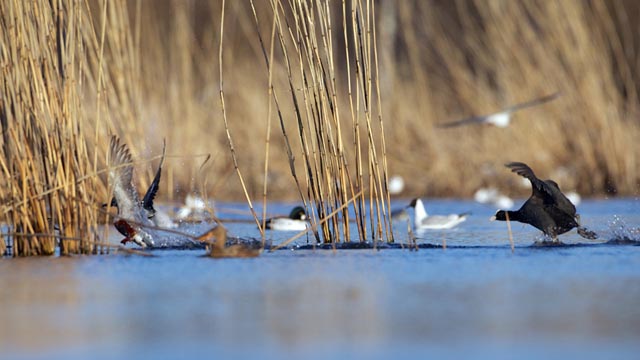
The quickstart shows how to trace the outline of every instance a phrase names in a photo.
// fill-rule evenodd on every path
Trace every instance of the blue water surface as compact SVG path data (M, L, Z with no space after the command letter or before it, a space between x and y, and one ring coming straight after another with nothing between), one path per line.
M293 359L304 358L510 358L637 358L640 353L640 246L604 244L609 239L634 232L640 225L640 206L637 199L587 200L578 207L584 225L601 234L599 241L581 239L574 231L560 237L563 242L585 246L533 247L532 242L542 239L537 229L512 223L515 252L511 252L505 223L487 221L496 209L465 200L425 200L429 214L472 211L472 216L454 230L417 233L418 243L447 244L447 248L380 250L277 250L253 259L213 259L202 256L205 250L153 250L154 257L119 255L9 259L0 260L0 359L228 358ZM254 223L248 222L227 223L230 234L246 237L260 237ZM219 204L221 218L250 219L238 212L224 213L224 209L246 210L246 204ZM296 233L267 233L273 244L281 243ZM268 212L286 214L294 204L271 204ZM396 226L397 242L407 242L406 224ZM314 241L313 237L302 237L295 242L301 246ZM194 232L202 231L209 226L201 223ZM394 201L394 207L403 206L407 201Z

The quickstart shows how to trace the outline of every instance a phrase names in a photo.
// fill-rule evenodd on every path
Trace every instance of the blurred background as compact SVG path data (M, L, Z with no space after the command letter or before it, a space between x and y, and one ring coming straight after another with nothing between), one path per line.
M495 186L505 193L524 195L529 191L513 184L521 180L502 166L509 161L527 162L540 177L555 179L564 190L575 190L587 196L637 195L640 181L640 121L638 117L640 6L636 1L472 1L403 1L381 0L368 9L376 21L373 81L379 85L379 98L372 106L374 118L381 114L386 139L389 176L400 175L406 185L400 196L469 197L480 187ZM223 200L243 200L242 189L233 168L220 105L219 60L221 1L189 0L89 1L91 36L81 31L83 60L79 68L89 74L81 83L81 123L102 160L110 133L118 133L131 148L135 159L148 160L161 153L162 141L166 137L168 156L159 197L180 198L192 190L206 188L209 196ZM272 40L273 11L269 2L227 1L225 12L223 55L224 92L230 132L249 193L254 196L262 193L267 115L269 111L269 72L262 49L269 53L273 43L273 85L288 134L296 134L296 120L282 48L278 39ZM326 8L334 57L329 61L335 68L337 101L343 119L350 119L349 86L355 80L353 43L343 26L352 27L342 13L350 14L352 2L337 2L313 4L312 15ZM291 200L298 198L278 119L272 114L268 178L270 199ZM433 125L474 115L489 114L511 105L558 92L562 95L552 102L515 113L509 128L478 125L443 129ZM157 160L138 165L139 188L146 188L154 173ZM352 135L344 135L347 161L353 161ZM294 17L290 7L279 2L281 17L290 22ZM294 79L294 92L306 85ZM293 138L294 155L301 145ZM295 45L291 37L285 40L289 47ZM212 158L202 167L207 154Z

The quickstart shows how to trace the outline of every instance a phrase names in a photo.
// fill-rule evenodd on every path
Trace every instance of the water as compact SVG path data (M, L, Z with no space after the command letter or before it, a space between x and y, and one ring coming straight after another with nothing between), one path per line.
M156 250L154 258L120 255L62 258L5 259L0 261L0 358L58 358L75 359L220 357L225 358L391 358L406 357L567 358L637 358L640 348L640 246L607 245L602 242L640 227L640 206L637 199L585 201L578 208L584 224L601 234L604 241L587 241L572 232L560 238L567 243L588 245L546 248L528 246L540 238L538 230L513 223L516 251L511 254L505 223L487 221L495 209L465 201L426 201L427 212L436 213L472 211L473 215L456 230L420 233L419 243L439 244L446 239L448 249L392 250L279 250L254 259L212 259L201 256L204 250ZM228 223L231 235L259 236L252 223ZM269 209L285 215L293 204L278 204ZM289 238L293 233L273 233L274 244ZM398 239L406 238L405 226L398 226ZM243 208L241 204L221 204L221 208ZM296 242L302 246L308 241L304 236Z

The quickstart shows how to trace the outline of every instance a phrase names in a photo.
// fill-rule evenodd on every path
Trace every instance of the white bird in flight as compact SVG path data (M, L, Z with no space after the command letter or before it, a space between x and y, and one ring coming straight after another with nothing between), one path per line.
M561 95L560 91L555 93L511 106L499 112L482 116L474 116L460 120L435 125L441 128L447 128L479 123L490 124L502 128L507 127L510 123L511 119L511 115L517 111L549 102L555 99Z

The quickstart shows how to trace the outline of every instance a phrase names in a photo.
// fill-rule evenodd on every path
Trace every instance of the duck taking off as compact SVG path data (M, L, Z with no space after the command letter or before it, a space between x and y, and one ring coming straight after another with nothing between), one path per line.
M579 215L577 215L575 206L567 198L561 191L557 183L552 180L542 180L537 177L529 166L520 162L512 162L505 165L513 172L529 180L532 186L532 194L528 200L516 211L510 211L500 210L490 219L493 220L507 221L507 215L509 220L529 224L540 230L555 242L558 242L557 236L567 232L574 228L578 228L578 234L587 239L597 239L597 234L579 225Z
M420 198L414 198L408 207L414 207L414 225L417 230L428 229L450 229L465 221L469 213L442 215L433 215L429 216L426 211Z
M488 124L503 128L509 126L511 119L511 115L517 111L546 103L555 99L560 96L561 92L556 92L556 93L538 98L522 103L517 104L507 108L499 112L482 116L475 116L451 122L436 125L441 128L447 128L473 124Z
M118 214L115 218L114 225L119 232L126 237L120 242L123 244L132 241L142 247L153 246L154 242L152 237L149 233L142 229L143 225L153 226L152 222L149 218L149 210L144 209L143 204L140 200L136 189L132 182L133 170L133 165L131 155L126 144L121 144L117 136L112 136L110 142L110 153L109 180L113 190L114 199L118 210ZM151 204L155 195L156 188L149 197Z
M306 229L308 225L307 216L304 208L300 206L295 206L288 217L283 216L270 218L266 220L265 225L266 229L281 231L302 231Z

